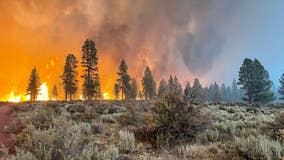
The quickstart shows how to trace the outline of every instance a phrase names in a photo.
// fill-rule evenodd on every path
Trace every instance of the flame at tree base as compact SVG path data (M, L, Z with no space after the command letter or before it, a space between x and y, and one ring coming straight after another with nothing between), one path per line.
M48 101L49 99L48 88L45 82L43 83L42 83L40 87L39 94L37 96L37 100L42 101Z
M14 95L14 91L11 91L8 101L11 102L20 102L21 100L21 95L17 96Z
M107 92L103 92L102 96L103 94L103 99L106 100L112 99L110 98L110 94Z
M14 103L25 101L29 101L30 99L30 95L18 94L20 95L15 95L14 91L12 90L9 95L7 99L8 102L16 102ZM48 87L46 83L45 82L41 84L38 95L37 96L37 100L42 101L47 101L49 100Z
M15 90L12 90L9 95L8 95L6 99L2 99L5 101L17 103L19 102L30 101L30 95L22 94L15 94ZM49 97L48 87L46 83L44 83L46 82L42 83L39 89L39 92L37 96L37 101L45 101L52 100ZM102 99L105 100L111 100L113 95L110 94L110 92L104 91L102 91ZM82 94L78 98L81 100L85 100Z

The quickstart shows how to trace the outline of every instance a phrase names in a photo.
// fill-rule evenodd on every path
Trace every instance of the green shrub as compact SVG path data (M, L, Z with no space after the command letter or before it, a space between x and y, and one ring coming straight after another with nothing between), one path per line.
M10 159L13 160L33 160L37 158L32 154L32 153L24 151L24 150L16 148L16 155L14 156L12 156L6 160Z
M49 107L40 107L35 109L26 115L25 114L24 120L23 118L24 123L28 124L29 123L33 124L35 128L44 129L45 129L49 128L52 124L53 120L58 116L58 113L53 109Z
M217 142L219 139L219 134L220 134L218 130L216 129L214 130L209 130L207 135L209 143L210 142Z
M135 137L133 133L126 130L122 130L118 132L119 136L119 145L120 149L124 152L133 152L135 149Z
M98 148L95 144L91 143L89 144L85 147L84 148L82 151L80 158L80 160L91 160L96 159L99 155Z
M119 156L119 151L116 147L112 146L109 146L107 150L100 153L98 157L99 160L117 160L117 159Z
M234 148L240 156L241 157L245 159L256 160L275 160L280 159L281 155L282 148L281 144L277 141L274 141L269 139L265 136L256 136L258 137L252 136L248 136L250 137L244 137L240 138L236 137L233 143L234 147L233 145Z
M128 106L127 108L127 112L123 113L118 119L119 123L120 121L121 126L130 126L130 125L138 127L138 126L142 127L140 126L144 125L144 121L143 114L137 110L138 109L133 106Z
M70 105L66 106L66 110L71 113L80 112L78 113L83 113L85 111L85 107L81 104L77 103L79 104L68 104Z
M56 160L66 159L66 157L71 157L76 158L81 157L81 154L86 154L86 147L88 148L90 144L94 138L91 128L91 124L83 122L77 123L69 119L64 115L60 115L54 119L50 122L48 122L52 124L49 128L45 129L40 129L31 124L27 125L25 129L20 133L17 140L20 148L30 152L38 159L58 159Z

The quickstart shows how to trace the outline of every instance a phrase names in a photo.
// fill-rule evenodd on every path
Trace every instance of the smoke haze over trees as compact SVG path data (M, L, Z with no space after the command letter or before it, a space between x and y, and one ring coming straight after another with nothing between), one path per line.
M1 53L8 53L2 55L1 59L5 59L4 65L12 64L8 70L3 68L0 71L8 74L14 81L6 80L4 76L0 75L6 85L0 86L0 90L7 94L11 88L5 86L19 86L18 90L24 91L26 87L25 75L29 74L30 69L23 69L21 74L15 74L18 68L13 66L21 65L31 68L36 64L41 74L41 78L49 84L57 84L59 80L54 74L62 74L61 67L65 64L61 60L65 58L64 53L74 53L78 58L80 54L80 44L87 37L97 42L98 54L101 59L105 59L104 64L100 64L100 77L108 77L100 81L107 81L115 71L109 72L111 64L122 59L137 59L137 62L128 61L129 67L136 69L129 72L138 80L146 65L150 67L157 81L168 78L169 74L176 74L180 81L193 81L193 77L197 77L201 80L203 85L208 85L213 81L229 85L237 73L240 63L244 57L255 57L262 61L271 74L272 79L278 89L278 80L283 68L281 66L281 58L271 60L271 57L282 57L283 43L283 34L284 23L278 19L282 19L283 1L276 0L272 3L267 1L223 0L212 1L208 0L179 0L175 1L125 0L120 1L114 0L97 0L81 1L77 0L63 1L52 0L48 1L33 0L29 1L0 1L2 26L1 35L6 38L1 40ZM56 65L52 67L46 67L52 59ZM21 62L14 61L14 57L21 57ZM17 47L11 47L16 40L19 42ZM106 89L109 86L101 86L102 90ZM26 37L21 39L15 39L18 37ZM21 52L17 51L21 47ZM251 28L258 28L257 30Z

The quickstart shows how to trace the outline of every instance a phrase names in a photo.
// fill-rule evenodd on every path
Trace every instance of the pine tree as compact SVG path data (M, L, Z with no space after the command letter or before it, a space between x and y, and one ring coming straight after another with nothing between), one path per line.
M173 93L174 88L175 88L174 84L174 80L171 74L168 81L168 85L169 93L171 96Z
M85 40L83 45L82 48L82 60L81 64L83 68L83 73L82 78L84 78L83 87L83 91L85 98L86 96L88 100L92 100L93 98L97 99L100 98L101 94L100 87L100 83L98 71L98 61L97 50L95 46L95 42L92 40L86 39L88 40Z
M205 86L207 87L204 87L202 93L203 91L204 101L211 101L211 98L209 94L209 87Z
M232 96L231 89L228 85L226 88L227 100L229 102L233 101L232 100ZM237 101L239 101L238 99Z
M215 82L213 86L213 93L212 100L213 102L217 102L221 101L221 97L220 92L219 85Z
M208 101L213 101L214 89L214 84L210 84L209 88L208 89Z
M115 99L119 99L120 87L116 82L114 85L114 93Z
M241 89L245 91L245 97L243 97L243 100L250 102L248 103L258 102L263 103L267 103L273 101L275 98L273 93L271 90L272 85L272 81L269 78L269 74L268 72L256 58L253 62L253 60L246 58L243 63L240 69L239 74L239 80L238 84L241 85Z
M174 92L177 96L178 95L182 96L183 95L183 91L181 83L179 82L177 77L175 75L174 80Z
M130 83L131 78L128 74L128 68L126 63L124 59L123 58L119 67L118 78L116 81L116 83L119 87L121 92L121 97L122 99L126 99L129 98L131 86Z
M145 98L146 99L152 99L156 94L156 84L153 77L152 73L148 66L147 65L144 71L144 75L142 79L142 83L143 91Z
M233 79L232 86L232 95L231 93L232 101L236 102L239 101L240 101L240 92L238 88L237 83L235 79Z
M169 90L167 83L164 79L162 79L159 84L158 91L158 97L162 97L161 98L166 96L167 94L168 96Z
M52 99L56 101L58 96L58 92L57 87L55 84L52 89Z
M76 68L77 70L78 62L74 54L68 54L66 58L64 69L64 70L63 74L59 77L61 77L64 88L65 94L65 99L66 101L69 97L69 100L72 100L72 98L76 92L77 90L77 86L78 82L77 77L78 74Z
M202 86L200 83L200 82L197 78L193 80L195 81L194 82L192 88L192 101L195 103L199 103L204 101L204 96Z
M138 93L138 89L137 82L135 78L132 78L131 82L131 86L130 97L132 99L136 99Z
M222 84L220 88L221 101L227 102L228 100L228 96L229 96L227 92L227 88L226 88L225 84Z
M27 95L30 95L30 101L35 101L37 99L37 95L38 95L40 88L39 90L40 84L40 79L36 69L36 67L34 67L31 72L29 80L29 82L26 92L27 90Z
M192 97L192 90L191 86L189 82L188 83L187 81L186 86L184 90L184 99L188 101L190 101Z
M182 96L183 93L181 92L183 92L182 87L178 80L176 76L175 75L173 79L172 75L170 75L170 77L168 81L168 85L169 91L170 96Z
M280 87L278 91L281 96L279 99L284 100L284 73L283 73L279 81L280 83Z

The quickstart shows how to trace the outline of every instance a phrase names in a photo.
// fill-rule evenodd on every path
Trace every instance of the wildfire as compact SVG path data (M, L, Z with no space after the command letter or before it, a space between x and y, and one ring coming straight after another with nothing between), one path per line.
M80 94L79 98L80 100L84 100L84 98L82 94Z
M19 94L15 94L15 90L14 89L9 93L11 94L7 95L6 101L11 102L15 102L15 103L19 102L28 101L30 100L30 95L27 95L23 93ZM40 87L39 92L37 96L37 100L40 101L46 101L50 100L49 97L48 87L46 83L47 82L45 82L40 85ZM102 91L102 99L107 100L113 99L112 98L112 94L111 96L110 92L104 91ZM77 97L81 100L84 100L84 98L82 94L81 94ZM3 100L5 100L4 98Z
M21 100L21 96L20 95L16 96L14 95L14 91L11 91L8 101L11 102L20 102Z
M42 83L40 87L39 94L37 96L37 100L44 101L50 100L49 99L48 88L45 82L43 83Z
M30 95L18 94L20 95L15 95L14 90L12 90L9 95L7 99L8 102L17 102L26 101L30 100ZM40 87L39 94L37 96L37 100L41 101L45 101L49 100L48 87L46 83L44 83L46 82L42 83Z
M110 99L110 94L107 92L103 92L103 99L106 100Z

